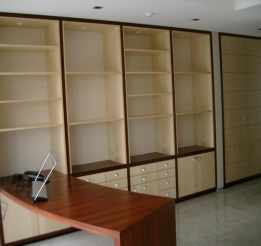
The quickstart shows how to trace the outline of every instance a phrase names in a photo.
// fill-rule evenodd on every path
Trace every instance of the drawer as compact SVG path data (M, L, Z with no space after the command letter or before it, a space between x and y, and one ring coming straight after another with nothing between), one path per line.
M145 173L144 175L132 176L131 179L131 185L136 185L144 183L146 183L157 180L157 172L152 172L154 173Z
M130 168L130 176L142 175L144 173L156 172L157 170L157 163L151 163L153 164L149 164L133 167Z
M175 177L176 176L164 179L158 180L158 190L161 191L170 189L176 187L176 179Z
M98 184L101 183L105 182L105 173L100 173L96 174L90 175L80 177L76 177L78 178L85 181Z
M126 188L122 188L121 190L128 191L128 187L124 187Z
M162 179L168 177L175 176L175 168L172 168L170 169L158 171L158 179Z
M127 178L127 170L126 168L124 169L116 170L108 172L105 173L105 175L106 181L110 181L114 180L119 179Z
M171 189L163 191L161 191L157 194L160 196L165 197L176 198L176 189L174 188Z
M168 161L163 161L158 163L158 170L163 170L173 168L175 168L175 161L173 160L166 160Z
M106 186L109 187L113 188L120 189L127 187L128 187L127 178L122 179L116 180L106 182Z
M157 181L153 181L153 182L146 183L141 185L131 186L131 191L134 192L145 194L154 195L158 195L158 183Z

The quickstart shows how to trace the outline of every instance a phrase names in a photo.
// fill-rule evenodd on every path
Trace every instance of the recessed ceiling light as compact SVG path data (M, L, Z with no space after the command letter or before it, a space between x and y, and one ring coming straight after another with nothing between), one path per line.
M150 17L154 15L155 15L155 13L149 12L148 12L144 14L146 15L144 16Z
M83 30L86 30L88 28L86 27L82 27Z
M196 19L192 19L192 21L198 21L202 19L194 18Z
M17 22L16 25L20 25L19 26L23 24L21 22Z
M103 8L102 6L96 6L91 9L98 9L99 10Z
M261 28L257 29L260 30L261 30Z
M137 34L140 34L142 32L140 31L136 31Z

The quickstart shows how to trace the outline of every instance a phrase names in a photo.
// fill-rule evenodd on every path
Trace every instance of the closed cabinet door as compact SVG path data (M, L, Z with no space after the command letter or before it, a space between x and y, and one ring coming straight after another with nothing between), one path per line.
M178 183L179 197L183 197L197 192L197 184L198 180L197 175L197 166L195 161L193 161L193 156L188 156L190 157L186 157L180 158L178 160Z
M215 187L216 186L215 169L215 157L214 152L210 152L208 153L202 154L200 159L197 160L198 181L198 192L210 189Z

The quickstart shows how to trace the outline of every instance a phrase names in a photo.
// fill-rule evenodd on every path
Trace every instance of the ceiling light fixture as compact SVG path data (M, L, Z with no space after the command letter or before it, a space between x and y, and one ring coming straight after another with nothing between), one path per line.
M21 26L23 24L20 22L18 22L15 24Z
M99 10L103 8L102 6L96 6L91 9L95 9Z
M257 29L260 30L261 30L261 28Z
M202 19L194 18L196 19L192 19L192 21L198 21Z
M154 15L155 15L155 13L149 12L148 12L144 14L146 15L144 16L150 17Z

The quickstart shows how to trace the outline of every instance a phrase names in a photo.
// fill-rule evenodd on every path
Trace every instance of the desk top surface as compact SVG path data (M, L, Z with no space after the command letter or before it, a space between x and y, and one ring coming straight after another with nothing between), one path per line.
M54 171L51 177L51 182L47 185L48 201L33 202L31 197L28 197L26 192L18 191L14 191L13 186L2 188L1 192L12 200L32 211L51 219L62 222L76 228L91 231L109 236L115 236L134 225L162 207L171 205L174 206L174 199L160 197L140 194L131 192L123 191L86 182L77 178ZM28 183L30 189L32 184Z

